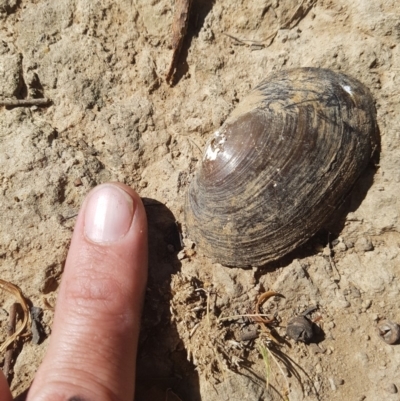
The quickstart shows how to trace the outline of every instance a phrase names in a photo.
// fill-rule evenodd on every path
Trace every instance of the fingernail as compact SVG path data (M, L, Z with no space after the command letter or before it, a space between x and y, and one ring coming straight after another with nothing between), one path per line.
M126 192L114 185L106 184L100 187L91 194L85 212L85 235L92 241L98 243L105 243L118 241L127 233L131 225L134 213L134 204L132 199Z

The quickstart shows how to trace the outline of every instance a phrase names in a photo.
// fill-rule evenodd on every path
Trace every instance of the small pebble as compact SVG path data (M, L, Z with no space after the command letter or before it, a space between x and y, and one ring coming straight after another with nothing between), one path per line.
M77 187L82 185L83 184L81 178L78 178L74 180L74 186L75 186Z
M178 260L182 260L185 259L186 255L185 251L184 250L180 250L182 251L179 251L178 255L176 256L178 256Z
M249 341L257 338L258 336L258 331L257 326L253 325L251 326L245 327L242 332L241 332L239 337L239 341Z
M362 307L366 309L367 309L372 305L372 301L369 299L365 300L362 304Z
M31 318L31 322L32 342L37 345L40 344L45 335L43 326L41 321L43 314L43 310L42 308L33 306L30 310Z
M186 255L189 257L191 257L195 255L196 253L197 252L193 249L189 249L187 250L186 251Z
M379 319L379 315L375 313L374 312L371 316L371 317L373 321L378 321Z
M385 391L391 394L395 394L399 391L398 390L395 384L393 383L390 384L385 387Z
M286 332L287 336L296 341L296 342L300 341L306 343L308 343L312 341L314 333L312 323L309 319L303 316L297 316L289 320L287 324Z
M331 248L330 250L329 246L328 246L324 248L323 251L323 255L326 256L331 256Z
M291 377L291 374L288 369L285 365L282 365L282 371L286 377Z
M315 343L311 343L310 345L310 349L312 350L314 354L322 354L326 352L326 350L317 344Z
M344 242L339 242L335 247L335 251L340 252L344 252L348 249L347 248Z
M192 249L195 247L195 243L192 241L186 238L183 240L185 247L185 248Z
M364 237L360 237L355 243L355 250L359 252L365 252L372 251L374 248L370 238Z
M331 329L335 327L335 323L332 321L331 321L327 323L326 326L328 329Z
M369 362L369 358L367 353L363 352L361 352L357 354L357 359L364 365L368 363Z
M332 390L334 391L338 390L337 389L335 382L333 378L330 378L328 379Z
M337 301L337 307L341 309L348 308L351 306L350 302L346 300L341 299Z
M344 240L344 242L347 248L350 249L354 247L354 242L350 240Z

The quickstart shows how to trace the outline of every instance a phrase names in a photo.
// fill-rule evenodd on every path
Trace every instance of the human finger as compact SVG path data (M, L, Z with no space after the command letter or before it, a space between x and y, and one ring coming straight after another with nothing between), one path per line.
M48 350L43 362L38 371L28 396L28 401L129 401L133 400L136 352L141 310L147 276L147 226L145 210L139 196L131 189L125 185L112 183L96 187L87 197L78 216L60 287L51 338Z

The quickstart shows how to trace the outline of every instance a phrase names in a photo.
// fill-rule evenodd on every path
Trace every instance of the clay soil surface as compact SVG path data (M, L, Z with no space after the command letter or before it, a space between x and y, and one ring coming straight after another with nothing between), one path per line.
M32 305L42 308L44 333L38 345L28 338L20 341L15 357L11 386L14 396L22 400L42 359L51 336L54 305L77 212L86 194L96 185L114 179L135 187L142 197L148 214L150 237L150 266L139 351L136 401L343 400L351 401L400 400L400 346L386 344L377 334L376 325L384 318L400 323L399 299L400 291L400 6L398 0L265 0L193 0L187 36L184 42L173 87L164 82L172 55L171 36L174 2L163 0L0 0L0 98L51 98L49 107L0 107L0 278L19 286ZM226 268L201 254L186 236L183 209L185 193L206 142L244 95L272 71L307 66L328 68L355 76L370 89L376 102L381 141L378 157L361 177L346 203L325 228L298 250L270 266L257 269ZM245 317L220 320L224 317L253 313L258 296L268 290L278 291L286 297L268 300L261 309L278 320L277 333L283 337L288 320L311 306L319 306L310 316L321 329L314 343L307 345L289 340L278 348L263 325ZM0 344L6 340L9 307L16 300L8 292L0 292ZM253 333L255 338L244 342L243 331ZM180 249L179 231L183 233L184 248Z

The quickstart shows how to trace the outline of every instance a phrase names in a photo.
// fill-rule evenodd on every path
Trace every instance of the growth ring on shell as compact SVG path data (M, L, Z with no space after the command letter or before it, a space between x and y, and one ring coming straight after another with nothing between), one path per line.
M324 225L350 190L361 173L365 169L378 142L378 134L373 99L367 88L354 78L325 69L309 68L300 68L275 73L261 83L241 101L218 131L209 140L195 175L189 186L185 206L186 224L189 236L196 244L201 252L222 265L241 267L258 266L280 258L306 241Z

